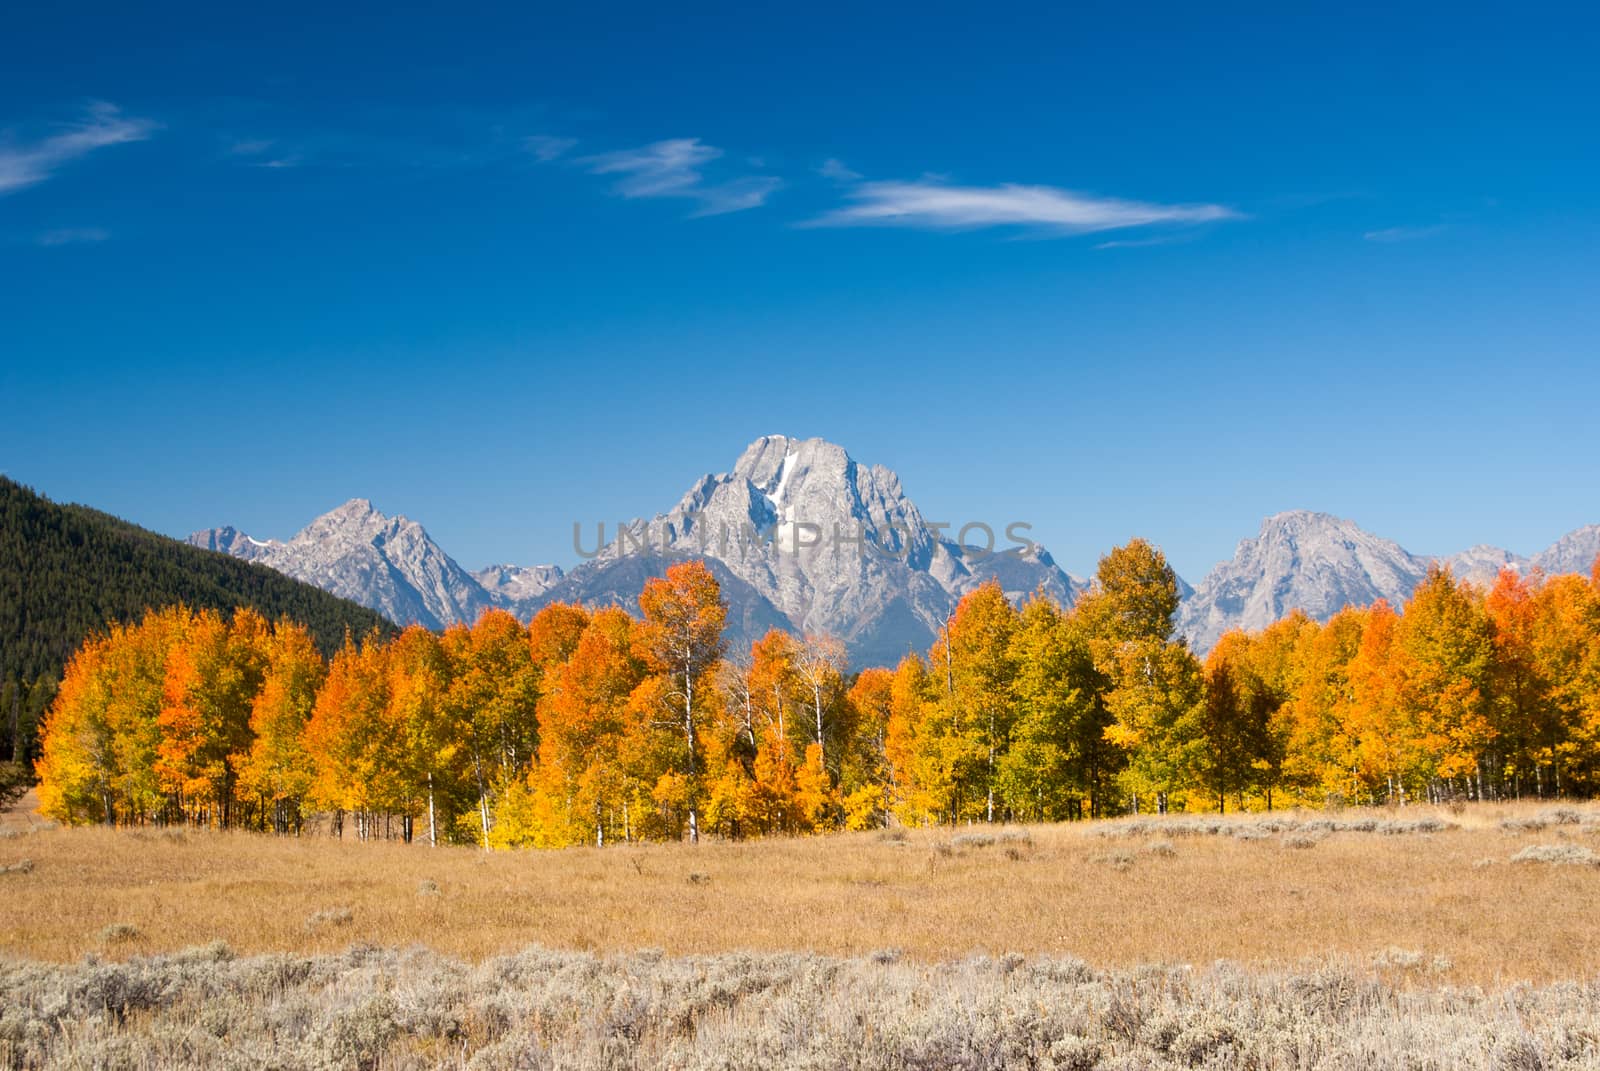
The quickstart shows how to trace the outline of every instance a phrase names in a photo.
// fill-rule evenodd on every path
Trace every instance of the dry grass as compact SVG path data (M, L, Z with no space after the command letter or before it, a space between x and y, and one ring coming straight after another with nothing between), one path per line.
M1460 812L1306 814L1085 824L1013 830L911 831L808 839L514 853L196 832L44 829L0 835L0 952L65 962L93 953L114 959L223 942L240 953L333 953L360 941L387 947L418 945L471 962L533 946L614 954L655 947L673 955L747 951L863 956L889 948L922 962L1010 952L1079 957L1098 968L1229 960L1259 968L1290 968L1332 956L1371 965L1398 949L1426 964L1429 982L1484 985L1588 979L1600 967L1599 866L1510 864L1528 846L1600 850L1600 807L1540 824L1547 807L1486 805ZM1408 831L1357 828L1404 818ZM1523 855L1524 859L1577 857L1578 851Z
M1096 971L1072 958L1007 956L929 965L882 956L840 959L798 953L671 958L645 953L611 957L531 950L472 966L428 951L355 948L337 955L239 958L222 946L120 963L41 964L0 959L0 1066L72 1068L434 1068L701 1069L790 1068L939 1071L1156 1071L1200 1067L1223 1071L1540 1071L1593 1068L1600 1059L1600 983L1507 991L1396 986L1334 964L1287 973L1251 973L1228 967Z

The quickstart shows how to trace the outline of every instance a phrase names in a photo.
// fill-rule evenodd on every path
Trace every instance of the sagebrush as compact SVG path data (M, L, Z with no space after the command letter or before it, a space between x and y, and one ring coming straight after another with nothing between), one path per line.
M1042 1069L1293 1068L1429 1071L1586 1068L1600 1061L1600 983L1514 988L1497 993L1405 986L1352 964L1321 964L1293 972L1251 973L1232 966L1096 971L1076 959L1005 955L929 965L908 962L891 953L846 960L807 954L727 954L677 958L646 952L608 957L533 949L471 965L426 951L355 947L334 955L237 957L218 944L176 955L66 965L0 960L0 1064L13 1068L434 1068L671 1068ZM1393 968L1403 976L1415 966L1402 954Z

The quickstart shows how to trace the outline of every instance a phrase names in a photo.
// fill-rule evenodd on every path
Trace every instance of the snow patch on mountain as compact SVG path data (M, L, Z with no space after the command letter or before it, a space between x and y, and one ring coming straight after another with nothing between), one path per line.
M514 605L538 598L560 581L565 574L560 567L553 565L521 566L510 564L495 564L473 572L472 577L494 598L503 605Z
M1530 560L1502 548L1485 544L1479 544L1459 553L1434 559L1450 570L1453 576L1484 587L1492 586L1502 569L1509 567L1518 574L1526 573L1530 567Z

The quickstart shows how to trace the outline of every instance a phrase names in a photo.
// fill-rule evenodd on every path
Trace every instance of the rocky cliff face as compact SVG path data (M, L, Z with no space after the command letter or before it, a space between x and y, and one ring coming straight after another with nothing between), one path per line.
M387 517L360 498L318 518L289 541L259 540L227 526L193 534L190 543L257 561L378 610L395 621L436 627L474 619L489 606L505 607L525 619L553 600L635 607L645 579L661 574L675 560L704 557L718 576L730 605L730 643L741 646L773 627L837 635L847 643L857 664L893 662L909 650L924 650L963 593L994 579L1016 600L1038 590L1069 604L1082 587L1037 546L1022 546L997 531L992 537L971 529L966 547L930 528L891 470L859 464L836 443L771 436L752 442L727 473L701 477L672 510L632 525L624 536L612 528L600 553L567 573L554 566L496 565L468 574L407 517Z

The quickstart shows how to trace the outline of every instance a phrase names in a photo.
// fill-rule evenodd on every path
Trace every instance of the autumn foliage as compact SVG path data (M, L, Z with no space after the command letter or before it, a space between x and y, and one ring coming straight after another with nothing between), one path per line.
M1322 625L1297 613L1257 633L1228 632L1202 661L1172 632L1178 582L1159 551L1137 540L1105 556L1089 591L1068 609L1038 595L1016 603L991 583L963 597L926 653L911 653L896 667L852 671L838 638L771 632L741 651L725 647L726 608L713 575L701 562L679 562L643 588L639 612L552 604L525 626L501 610L438 634L413 626L394 638L352 637L326 662L303 627L254 614L164 609L90 639L74 656L44 727L40 809L64 822L190 823L298 833L311 813L328 815L339 835L473 843L488 848L791 834L909 824L1060 820L1128 812L1592 794L1600 787L1600 577L1502 574L1487 591L1432 570L1404 607L1347 608Z

